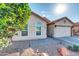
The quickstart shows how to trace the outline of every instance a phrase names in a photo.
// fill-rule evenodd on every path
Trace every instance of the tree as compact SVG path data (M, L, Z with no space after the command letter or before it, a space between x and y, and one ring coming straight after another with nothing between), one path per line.
M8 39L11 38L12 38L13 35L18 31L24 29L24 28L26 25L29 18L30 18L31 10L28 4L26 3L1 3L0 6L0 48L6 47L7 44L7 47L9 43Z

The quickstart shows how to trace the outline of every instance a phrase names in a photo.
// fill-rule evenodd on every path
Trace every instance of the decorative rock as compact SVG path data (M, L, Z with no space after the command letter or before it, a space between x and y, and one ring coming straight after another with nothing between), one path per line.
M47 53L39 52L38 48L36 51L36 52L31 48L29 48L22 51L13 53L8 54L8 56L48 56L48 54Z
M48 54L46 53L42 53L42 56L48 56Z
M16 53L12 53L5 55L8 56L19 56L19 52L14 52Z
M69 56L69 51L66 49L68 48L62 47L58 49L59 54L62 56Z
M25 49L21 54L21 56L33 56L34 54L34 50L31 48L27 48L29 49Z

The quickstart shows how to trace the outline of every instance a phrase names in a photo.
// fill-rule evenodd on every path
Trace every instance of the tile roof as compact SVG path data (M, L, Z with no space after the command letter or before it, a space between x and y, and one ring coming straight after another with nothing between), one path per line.
M79 22L75 22L77 23L74 23L74 25L79 25Z
M60 21L64 19L66 19L73 24L74 24L70 19L66 17L61 17L63 18L60 18L49 23L48 25L52 24L56 24L55 23Z
M46 17L43 17L36 13L32 11L32 15L33 14L37 16L43 20L44 21L48 23L50 23L50 19L49 21Z

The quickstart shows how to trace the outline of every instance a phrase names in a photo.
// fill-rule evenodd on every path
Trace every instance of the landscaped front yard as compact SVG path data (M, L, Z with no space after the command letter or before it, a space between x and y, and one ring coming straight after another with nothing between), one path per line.
M48 38L46 39L32 40L30 42L28 41L19 41L13 42L13 45L9 47L4 49L4 50L0 52L0 55L18 55L20 51L24 50L29 48L29 42L30 44L30 48L34 50L35 51L39 50L37 51L42 52L49 54L47 55L52 56L60 56L60 55L57 50L58 50L58 48L62 47L66 47L70 45L73 45L68 43L68 42L61 40L52 38ZM70 55L79 55L79 53L77 52L73 52L68 50ZM64 38L63 37L63 39L64 39Z

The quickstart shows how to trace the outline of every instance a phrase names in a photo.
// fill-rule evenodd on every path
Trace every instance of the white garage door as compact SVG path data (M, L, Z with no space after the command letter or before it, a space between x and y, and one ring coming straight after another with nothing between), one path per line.
M71 36L71 28L69 27L55 27L54 30L54 37L62 37Z

